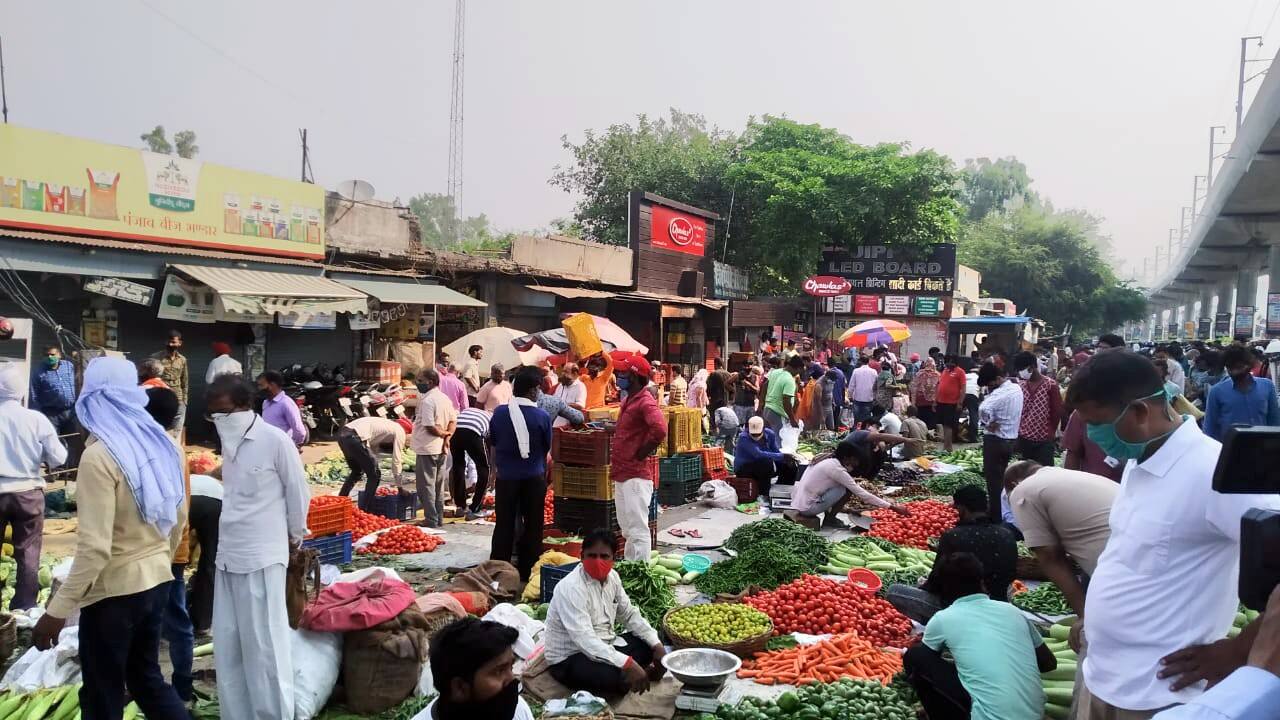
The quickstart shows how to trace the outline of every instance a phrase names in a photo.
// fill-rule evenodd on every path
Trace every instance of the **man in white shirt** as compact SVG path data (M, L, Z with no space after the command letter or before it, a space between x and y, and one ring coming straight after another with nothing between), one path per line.
M296 546L307 534L306 521L310 495L299 455L289 437L257 416L251 409L252 389L241 377L227 375L215 379L206 393L207 411L220 437L223 459L222 474L224 495L220 518L212 625L220 705L226 717L293 718L293 662L285 597L286 570L291 546Z
M586 411L587 389L581 378L579 367L576 363L569 362L564 364L560 369L558 376L559 381L552 395L580 412ZM570 424L569 420L563 417L553 416L553 427L562 427Z
M520 695L520 682L513 673L515 657L513 647L520 635L516 629L496 622L467 617L446 626L430 641L430 666L437 697L411 720L533 720L533 713Z
M859 359L857 369L853 370L849 392L854 404L855 417L859 421L866 421L872 417L872 408L875 397L875 388L878 372L869 365L869 358L864 356Z
M552 676L573 691L585 690L598 695L619 696L631 691L644 691L652 680L660 678L665 671L661 663L665 650L658 635L628 598L617 573L613 571L614 538L611 532L599 530L587 534L583 541L581 563L566 577L556 584L547 618L544 639L546 657ZM618 636L614 627L620 624L628 631Z
M13 528L12 541L17 569L14 596L10 604L10 610L28 609L35 606L39 587L37 580L45 504L44 490L45 484L41 471L42 462L51 469L62 465L67 459L67 448L60 442L52 422L43 413L23 407L20 401L27 394L27 381L22 366L16 363L0 362L0 521Z
M416 488L419 502L424 509L424 522L427 527L438 528L443 524L443 498L447 476L445 469L445 462L448 443L456 428L457 413L452 402L440 389L440 375L436 370L427 368L421 371L417 378L420 397L416 410L410 444L416 455L415 468Z
M219 341L211 344L215 357L210 362L207 369L205 379L206 384L210 384L216 377L226 374L243 375L242 364L231 357L232 349L228 343Z
M1280 500L1274 496L1214 493L1211 484L1221 445L1184 418L1174 415L1154 366L1140 355L1120 349L1097 354L1077 372L1070 385L1068 401L1088 424L1088 436L1110 456L1128 462L1110 516L1110 536L1089 584L1083 620L1073 631L1073 644L1080 645L1080 633L1089 651L1081 666L1084 689L1079 700L1083 718L1149 718L1161 709L1196 699L1204 691L1198 680L1215 682L1244 664L1260 623L1252 623L1238 637L1224 640L1237 608L1241 516L1251 507L1280 509Z
M403 466L402 453L406 443L406 433L413 430L411 423L405 419L393 420L374 415L354 419L338 431L336 440L350 471L337 495L347 497L362 476L367 480L361 499L361 509L368 512L371 507L381 480L381 471L377 455L389 453L391 460L391 471L396 488L403 485Z
M475 397L481 386L480 366L483 355L483 347L479 345L471 345L468 349L468 356L458 373L466 387L466 391L469 397Z
M1000 499L1004 482L1004 474L1012 457L1019 432L1024 398L1021 386L1009 380L993 363L987 362L980 368L977 379L979 386L987 389L988 393L979 408L979 420L985 431L983 438L983 472L986 482L989 507L987 516L994 518L1002 518Z

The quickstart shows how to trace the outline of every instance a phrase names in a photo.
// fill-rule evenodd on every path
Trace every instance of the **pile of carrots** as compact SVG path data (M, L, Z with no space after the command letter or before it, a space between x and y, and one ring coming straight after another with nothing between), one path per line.
M804 685L814 683L830 683L846 677L872 679L888 685L903 666L901 656L894 652L884 650L852 633L838 635L811 645L800 645L782 650L756 653L753 659L744 661L737 675L763 685L783 684Z

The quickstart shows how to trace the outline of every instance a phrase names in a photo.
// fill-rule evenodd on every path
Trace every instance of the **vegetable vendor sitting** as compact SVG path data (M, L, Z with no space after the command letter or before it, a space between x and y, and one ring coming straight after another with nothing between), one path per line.
M769 508L769 498L772 481L781 471L781 465L785 458L781 450L779 437L773 429L766 427L764 419L757 415L748 419L746 426L736 441L734 456L734 468L737 476L755 479L759 494L759 503L764 508Z
M573 691L585 690L597 695L616 697L631 691L642 692L665 672L660 660L666 653L657 633L630 601L617 573L613 571L614 535L607 530L595 530L585 536L582 545L581 563L556 585L546 620L544 636L545 652L552 676ZM618 636L614 629L620 623L627 631Z
M902 515L910 515L909 510L902 506L883 499L863 488L855 478L868 476L867 472L873 462L868 448L850 443L837 444L834 455L816 461L808 468L794 488L792 501L793 509L786 513L787 518L804 524L805 519L815 519L820 515L824 515L823 526L845 529L849 526L839 520L838 515L853 496L875 508L888 508Z

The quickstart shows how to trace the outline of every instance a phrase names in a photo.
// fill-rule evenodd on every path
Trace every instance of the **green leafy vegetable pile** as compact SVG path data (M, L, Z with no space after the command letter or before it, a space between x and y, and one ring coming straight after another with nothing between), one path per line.
M615 568L621 580L623 587L631 601L651 625L660 627L663 616L676 605L676 600L671 588L665 580L662 573L646 562L636 561L622 561L615 564Z
M826 562L829 546L826 540L813 531L798 524L784 519L771 518L740 526L731 533L723 547L741 553L762 542L774 541L788 548L790 553L802 559L816 567Z
M1014 595L1009 602L1022 609L1047 615L1067 615L1073 613L1060 589L1053 582L1042 582L1039 586L1032 590Z
M798 552L794 547L777 540L761 540L746 547L736 557L713 564L707 571L694 580L694 587L709 596L722 593L737 594L753 586L772 589L792 581L804 574L815 571L820 563L812 560L812 552L807 555Z
M976 472L967 470L962 470L954 473L930 476L925 482L926 487L934 494L950 496L959 488L968 485L976 485L985 489L986 485L985 478Z

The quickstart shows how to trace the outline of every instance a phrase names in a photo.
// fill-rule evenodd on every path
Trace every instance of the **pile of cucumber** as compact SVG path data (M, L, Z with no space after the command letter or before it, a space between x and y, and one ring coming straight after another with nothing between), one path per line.
M702 573L694 571L683 573L683 555L674 553L660 554L656 551L651 551L649 562L651 568L661 574L668 585L691 584Z
M936 554L931 551L893 545L891 550L862 538L855 538L831 546L828 555L828 564L818 568L823 573L837 575L846 575L853 567L864 567L878 574L888 572L911 571L925 576L931 571Z
M1077 670L1077 656L1067 642L1071 629L1069 625L1055 624L1049 627L1049 637L1045 643L1053 653L1057 660L1057 667L1052 671L1041 675L1044 692L1046 697L1045 716L1054 720L1065 720L1069 717Z
M1227 637L1232 638L1236 637L1248 625L1257 619L1260 614L1259 612L1240 605L1238 611L1234 617L1232 626L1228 631Z

